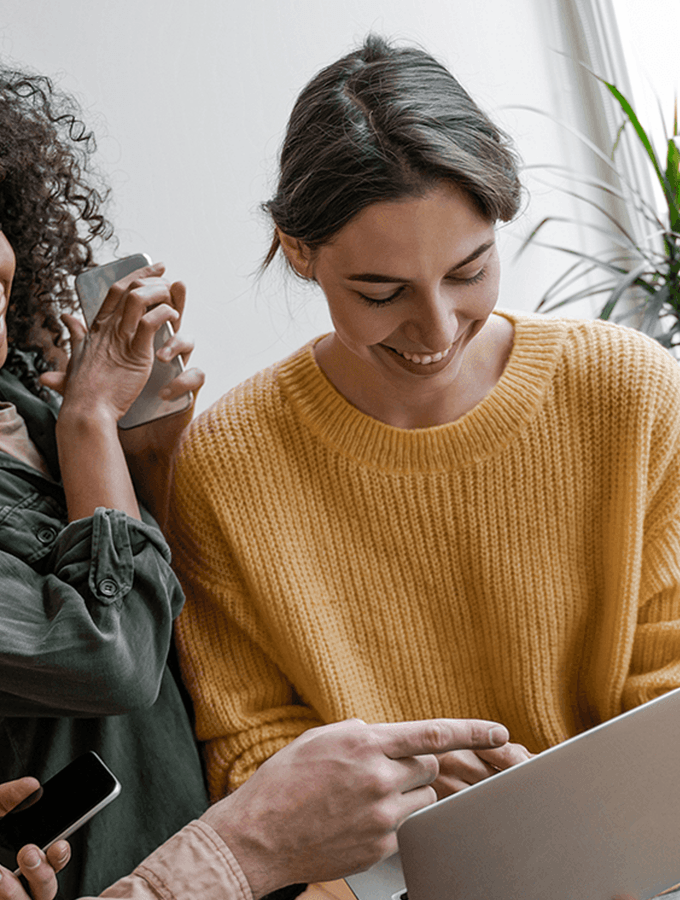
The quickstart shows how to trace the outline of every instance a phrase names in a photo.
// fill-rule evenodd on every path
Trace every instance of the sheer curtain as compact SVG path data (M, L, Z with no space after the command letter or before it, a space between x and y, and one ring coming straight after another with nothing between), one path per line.
M606 155L610 157L624 116L606 90L579 62L601 77L612 83L633 103L633 92L629 66L630 57L622 39L617 11L613 0L557 0L556 5L565 35L565 45L573 48L573 73L581 106L577 113L580 119L579 127ZM652 182L644 153L637 144L624 138L617 143L615 162L623 181L650 200L654 198ZM608 197L605 202L616 217L630 228L637 237L642 238L646 232L642 218L631 204L623 204ZM617 179L605 164L596 164L597 175L618 188Z

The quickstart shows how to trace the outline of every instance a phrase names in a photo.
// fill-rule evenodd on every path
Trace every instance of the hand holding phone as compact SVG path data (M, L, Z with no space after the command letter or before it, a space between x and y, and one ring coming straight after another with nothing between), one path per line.
M188 409L193 401L190 393L171 399L163 399L159 393L172 382L184 369L179 355L167 363L155 356L150 376L141 393L118 423L120 428L127 429ZM128 275L151 264L150 259L144 254L135 254L83 272L76 277L76 289L87 326L91 328L112 286ZM154 340L154 354L173 336L172 327L167 322L157 330Z
M117 779L96 753L89 751L76 759L56 774L0 820L0 863L18 875L16 856L20 849L27 844L35 844L44 852L54 843L69 836L119 795L121 787Z

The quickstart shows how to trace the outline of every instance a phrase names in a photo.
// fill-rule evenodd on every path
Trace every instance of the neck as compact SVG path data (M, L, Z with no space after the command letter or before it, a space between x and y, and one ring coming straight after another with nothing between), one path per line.
M435 384L429 390L426 383L416 382L411 391L406 389L398 391L383 378L379 377L370 364L348 351L334 333L315 344L315 357L318 365L336 389L361 412L388 425L403 429L427 428L454 422L473 409L492 390L504 370L513 343L513 325L502 316L492 316L466 349L458 373L451 381L443 386Z

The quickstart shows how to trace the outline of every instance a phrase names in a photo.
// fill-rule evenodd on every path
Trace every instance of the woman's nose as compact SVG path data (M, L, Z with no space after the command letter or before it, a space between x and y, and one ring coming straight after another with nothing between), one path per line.
M447 349L455 339L458 328L457 316L450 297L446 297L441 291L431 291L420 295L416 300L411 318L409 338L419 343L419 349L428 350L434 353Z

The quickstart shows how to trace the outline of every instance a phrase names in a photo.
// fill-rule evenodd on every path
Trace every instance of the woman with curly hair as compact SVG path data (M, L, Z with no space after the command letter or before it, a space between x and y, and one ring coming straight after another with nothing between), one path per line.
M60 877L63 898L98 893L206 807L201 771L182 699L167 663L173 621L184 599L169 565L169 550L154 519L138 502L130 471L151 504L165 486L158 471L168 473L172 452L188 417L173 417L123 433L116 426L145 384L154 360L153 335L166 321L179 326L185 298L184 285L165 281L160 263L138 271L113 286L90 333L74 315L73 277L93 264L92 241L110 237L112 230L104 212L107 192L91 168L94 138L80 120L77 106L45 78L0 68L0 496L0 782L29 774L44 780L82 752L95 749L123 782L122 795L73 838L73 862ZM201 387L203 373L189 368L170 385L175 396ZM163 347L167 357L190 356L192 344L178 333ZM70 357L63 336L60 317L69 333Z

